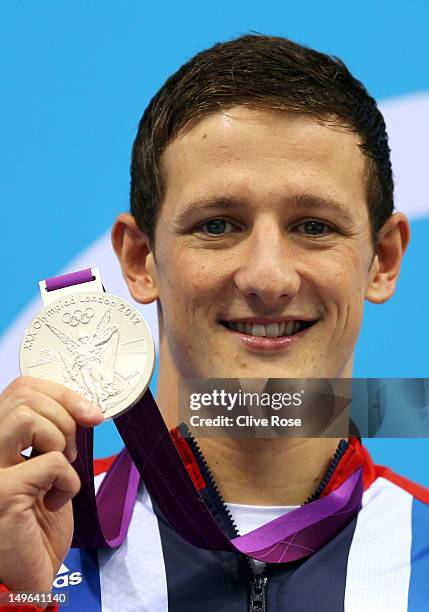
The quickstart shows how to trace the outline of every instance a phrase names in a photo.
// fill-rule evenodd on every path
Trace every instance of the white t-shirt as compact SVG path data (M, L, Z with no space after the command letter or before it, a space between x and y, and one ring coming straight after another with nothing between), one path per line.
M271 521L299 507L300 506L266 506L250 505L231 503L225 502L237 527L241 536ZM256 572L261 572L265 566L264 562L249 558Z

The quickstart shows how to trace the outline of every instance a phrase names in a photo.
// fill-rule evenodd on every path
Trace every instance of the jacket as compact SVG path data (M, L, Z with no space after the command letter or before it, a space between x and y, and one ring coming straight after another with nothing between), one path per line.
M199 549L181 538L169 524L141 482L126 540L116 549L71 549L55 578L53 593L67 593L69 597L68 611L112 612L116 611L169 612L323 612L429 612L429 490L398 475L386 467L375 465L358 437L341 441L320 484L305 503L315 500L334 490L359 467L363 468L364 491L361 508L337 535L309 557L292 562L266 565L262 573L255 572L248 558L241 553ZM218 524L230 538L240 535L195 439L180 437L181 425L169 432L191 478ZM117 455L94 461L95 485L96 491ZM34 612L42 610L34 605L14 609ZM50 606L45 609L53 612L58 606ZM7 592L7 585L0 585L0 590Z

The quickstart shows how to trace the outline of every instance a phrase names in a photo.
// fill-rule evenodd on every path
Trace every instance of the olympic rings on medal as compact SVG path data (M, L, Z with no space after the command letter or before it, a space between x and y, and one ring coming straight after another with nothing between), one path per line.
M94 309L88 307L83 312L80 310L75 310L72 314L68 312L65 312L62 317L62 321L67 324L73 327L77 326L80 323L85 324L89 323L92 318L94 317L95 313Z

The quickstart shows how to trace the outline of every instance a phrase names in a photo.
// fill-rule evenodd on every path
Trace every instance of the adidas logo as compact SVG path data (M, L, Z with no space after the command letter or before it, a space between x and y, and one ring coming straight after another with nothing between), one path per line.
M63 564L62 564L53 583L53 587L58 588L62 588L68 586L75 586L81 583L83 579L81 572L72 572Z

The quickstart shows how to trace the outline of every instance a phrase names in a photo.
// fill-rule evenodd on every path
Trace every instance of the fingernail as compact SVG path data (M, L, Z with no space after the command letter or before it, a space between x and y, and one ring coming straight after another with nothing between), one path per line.
M101 408L97 405L89 401L90 400L83 399L81 403L81 405L86 414L91 417L98 417L103 416L103 413Z
M76 460L78 455L76 446L75 448L74 446L69 452L69 459L71 463L74 463Z

